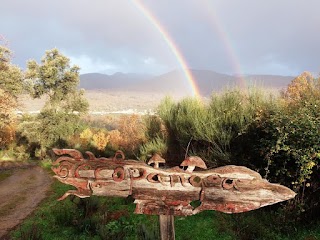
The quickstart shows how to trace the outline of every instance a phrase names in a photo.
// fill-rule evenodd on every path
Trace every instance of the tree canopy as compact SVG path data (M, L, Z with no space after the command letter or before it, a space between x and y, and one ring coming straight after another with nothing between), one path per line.
M29 61L27 65L26 78L29 82L31 95L35 98L39 98L43 96L47 97L45 104L39 115L32 121L21 125L21 132L29 141L38 145L38 150L36 155L40 157L44 157L48 148L61 146L78 130L81 123L80 116L88 111L88 103L84 96L84 91L78 89L79 79L79 66L70 66L70 60L59 52L58 49L47 50L39 65L35 60Z
M23 87L23 75L21 69L17 66L16 66L11 62L12 58L12 53L10 49L4 45L0 45L0 89L8 94L12 97L17 97L17 93L18 94L22 91Z
M75 111L81 113L87 111L88 105L87 101L83 97L84 92L78 89L79 79L79 72L80 68L76 65L72 66L70 64L70 60L60 53L58 49L47 50L39 65L35 60L30 60L27 64L26 78L30 80L32 85L31 95L35 98L39 98L44 95L49 96L45 108L55 109L57 111L73 112Z

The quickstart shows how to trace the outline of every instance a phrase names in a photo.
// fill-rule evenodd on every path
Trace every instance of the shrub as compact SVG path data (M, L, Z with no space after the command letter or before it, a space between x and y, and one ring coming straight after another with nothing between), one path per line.
M208 161L211 165L216 166L234 162L235 159L231 150L233 144L239 136L245 133L258 116L262 110L272 103L272 99L265 96L258 89L252 89L246 93L236 89L234 90L229 90L221 94L215 94L211 97L210 101L207 105L198 99L187 98L175 104L169 97L163 100L158 109L158 114L164 122L168 130L169 141L169 149L178 144L178 149L174 150L180 152L181 158L187 153L198 155Z
M156 153L162 156L165 155L168 149L167 143L161 138L160 137L156 137L152 139L141 145L140 150L140 159L144 161L145 161L149 158Z
M118 119L117 124L117 129L109 132L110 139L110 146L115 150L121 149L127 153L125 154L130 156L138 154L139 149L140 145L145 142L145 126L140 116L132 114L134 115L123 115Z
M253 163L272 181L279 182L295 190L298 194L294 201L291 201L292 206L300 216L295 218L311 221L320 211L316 200L320 197L319 189L320 185L317 175L319 177L320 143L320 113L319 109L320 103L320 83L319 79L314 79L311 74L303 73L302 75L293 80L286 90L282 93L281 102L278 107L264 115L251 129L251 140L251 159L255 158L260 160Z
M105 131L101 130L100 129L97 133L93 134L92 138L92 142L95 147L99 150L101 151L104 150L108 143L110 138Z

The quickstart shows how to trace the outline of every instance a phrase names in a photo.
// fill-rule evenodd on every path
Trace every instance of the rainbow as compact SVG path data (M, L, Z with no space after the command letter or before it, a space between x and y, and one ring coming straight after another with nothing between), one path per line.
M134 0L132 1L137 9L148 19L161 35L164 40L169 47L172 52L175 56L178 62L181 67L186 78L188 80L192 96L198 97L200 94L198 87L190 69L188 67L186 60L185 60L183 55L174 41L171 37L169 33L165 30L157 18L144 6L140 0Z
M205 1L201 1L205 6L201 9L205 9L205 10L209 20L210 19L212 23L213 27L224 46L226 52L230 61L235 75L240 76L237 78L238 82L237 83L238 87L243 88L241 89L246 89L246 82L244 78L242 77L243 73L241 69L241 67L239 59L238 59L234 49L233 48L228 36L226 32L222 27L223 26L221 22L220 22L215 10L214 9L213 3L208 0L203 0Z

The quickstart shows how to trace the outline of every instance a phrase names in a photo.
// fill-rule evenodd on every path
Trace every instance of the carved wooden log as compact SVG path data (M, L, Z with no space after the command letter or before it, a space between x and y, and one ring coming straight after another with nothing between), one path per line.
M133 160L125 160L122 152L118 152L114 158L96 158L92 153L88 152L89 160L84 159L81 153L72 149L55 149L56 155L68 155L72 157L61 156L54 163L52 169L55 173L55 177L63 183L71 185L78 189L66 192L60 199L61 200L71 194L81 197L89 197L93 195L126 197L132 194L136 204L135 214L176 215L185 216L195 214L204 210L214 210L229 213L238 213L252 210L293 198L296 194L291 190L278 184L273 184L262 178L260 174L245 167L231 165L203 171L193 171L194 165L185 171L177 167L169 169L154 168L142 162ZM194 209L190 203L198 200L202 203Z

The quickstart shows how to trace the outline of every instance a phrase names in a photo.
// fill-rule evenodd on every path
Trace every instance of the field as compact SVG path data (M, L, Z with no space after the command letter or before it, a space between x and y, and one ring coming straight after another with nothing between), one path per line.
M136 112L153 111L156 107L165 96L166 95L162 93L152 92L145 92L123 91L92 90L85 91L85 96L89 103L89 112L94 113L101 113L118 111L122 111L135 110ZM26 112L30 112L39 111L43 106L46 98L36 99L32 99L26 95L21 95L20 98L20 106L19 111ZM172 96L175 100L180 98L176 96Z

